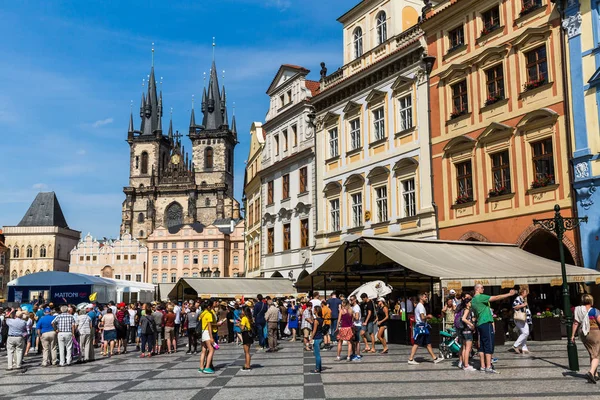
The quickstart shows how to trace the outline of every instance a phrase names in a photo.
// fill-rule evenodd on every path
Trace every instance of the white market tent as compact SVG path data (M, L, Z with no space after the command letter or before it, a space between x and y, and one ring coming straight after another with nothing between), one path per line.
M170 300L176 300L202 298L210 298L229 299L238 298L242 296L246 298L254 298L259 294L273 297L296 296L296 290L293 285L292 281L284 278L243 278L239 277L235 278L188 278L186 277L179 280L168 296Z
M297 283L297 287L321 289L326 285L333 289L333 284L327 282L328 277L339 276L334 280L338 285L345 277L346 272L356 281L355 275L363 275L371 277L397 275L394 279L397 285L405 276L410 280L417 280L421 278L439 280L442 287L455 286L471 287L478 283L490 286L501 286L510 287L521 284L558 284L561 279L561 266L559 262L540 257L522 250L517 245L463 241L447 241L364 236L351 242L343 243L335 252L330 255L320 267L309 276ZM600 271L575 266L566 265L568 283L600 282Z

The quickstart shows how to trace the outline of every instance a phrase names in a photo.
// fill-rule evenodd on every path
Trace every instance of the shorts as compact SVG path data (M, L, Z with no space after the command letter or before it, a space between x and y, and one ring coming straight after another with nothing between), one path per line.
M165 340L170 341L175 337L174 330L176 329L173 327L165 327Z
M363 331L366 331L367 334L373 334L374 332L374 327L375 323L373 322L368 322L367 325L363 325L362 328Z
M302 328L303 337L308 339L310 336L311 330L308 328Z
M242 334L242 344L245 345L252 345L254 341L252 337L251 338L249 332L245 331L243 331Z
M116 330L104 330L104 341L108 342L113 341L115 341L117 338L117 334Z
M472 332L468 332L468 333L463 332L461 333L460 334L460 340L463 344L469 341L473 342L473 334Z
M211 332L207 330L203 330L201 340L202 342L209 341L213 340L213 337Z
M154 335L155 335L155 344L158 346L160 346L162 342L163 338L163 334L161 329L158 326L157 331Z
M494 336L493 327L491 322L485 323L477 327L478 332L479 336L479 352L486 354L494 354Z
M354 333L354 342L360 342L361 338L361 327L359 326L355 326L353 327Z
M430 334L419 334L415 340L414 341L415 344L421 347L425 347L431 344L431 341Z

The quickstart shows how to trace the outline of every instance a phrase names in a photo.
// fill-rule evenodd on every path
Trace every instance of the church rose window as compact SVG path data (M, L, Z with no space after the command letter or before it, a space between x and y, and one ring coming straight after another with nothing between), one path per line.
M183 210L182 206L178 203L174 203L168 207L165 213L166 224L167 228L168 228L183 224Z

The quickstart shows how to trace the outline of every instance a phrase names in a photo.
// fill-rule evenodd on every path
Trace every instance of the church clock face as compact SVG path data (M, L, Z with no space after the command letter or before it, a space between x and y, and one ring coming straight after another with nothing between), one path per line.
M178 154L174 154L171 158L172 165L173 164L179 164L180 160L180 156Z

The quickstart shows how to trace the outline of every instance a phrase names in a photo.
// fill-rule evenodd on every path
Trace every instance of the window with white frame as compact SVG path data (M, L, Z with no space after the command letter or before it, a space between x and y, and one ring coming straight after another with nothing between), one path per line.
M162 273L161 278L162 283L167 283L167 279L168 275L165 271L165 273Z
M171 283L175 283L177 282L176 273L171 273Z
M356 193L351 195L352 205L352 217L353 227L358 227L362 226L362 193Z
M415 186L415 182L414 178L410 178L402 181L401 183L402 187L403 209L403 217L411 217L416 215L416 203Z
M121 279L121 275L120 274L116 274L115 277L115 279L119 280ZM27 276L28 272L28 270L26 273Z
M167 264L168 262L168 256L162 256L162 264Z
M189 264L189 255L184 255L184 264Z
M384 109L385 108L381 107L373 111L374 131L374 135L375 141L381 140L385 138L385 126Z
M408 95L399 99L399 125L400 131L404 131L413 127L413 116L412 103L412 99L411 95Z
M152 260L153 265L157 265L158 263L158 256L154 256L153 255Z
M233 262L234 264L238 264L239 262L239 257L237 256L233 256Z
M383 43L387 40L387 30L386 13L382 10L378 15L376 21L377 40L378 44L379 45Z
M126 274L125 276L125 280L130 281L131 281L131 274Z
M193 264L197 265L199 263L198 259L198 255L194 255L193 258Z
M330 207L331 229L333 232L341 230L340 229L340 203L339 199L334 199L329 201Z
M142 274L136 274L135 279L136 282L142 282Z
M214 265L218 265L219 261L218 259L219 259L218 255L213 255L212 264Z
M171 264L176 264L177 262L177 256L172 256L171 259Z
M361 146L361 139L360 122L360 118L356 118L356 119L350 121L350 149L352 150L359 149Z
M354 30L353 35L353 40L354 58L358 58L362 56L363 52L363 41L362 37L363 35L362 30L359 26Z
M387 186L382 186L375 188L376 201L377 215L377 222L383 222L388 221L388 211L387 190Z
M208 265L209 263L209 256L207 255L203 255L203 263L204 265Z
M338 135L338 131L337 127L330 130L329 131L329 157L335 157L339 155Z
M158 282L158 275L157 273L153 273L152 276L152 282L153 284L157 284Z
M193 272L192 275L193 278L197 278L198 276L198 272Z

